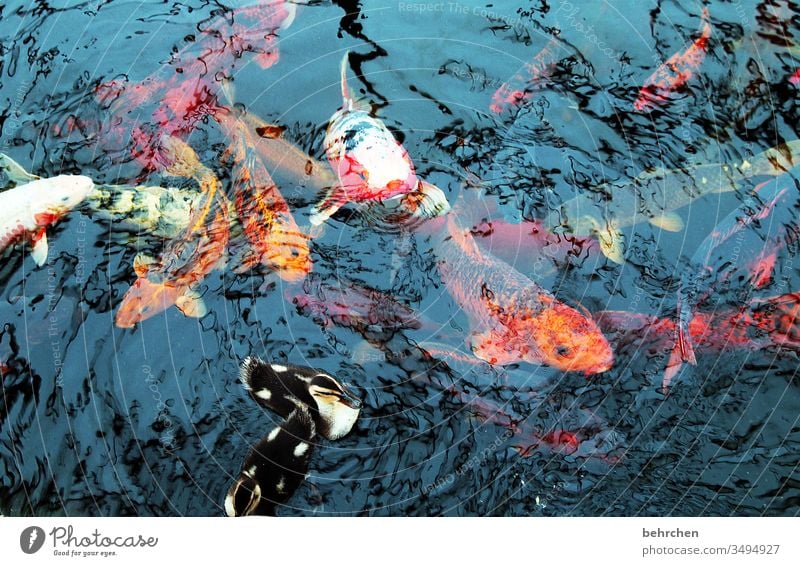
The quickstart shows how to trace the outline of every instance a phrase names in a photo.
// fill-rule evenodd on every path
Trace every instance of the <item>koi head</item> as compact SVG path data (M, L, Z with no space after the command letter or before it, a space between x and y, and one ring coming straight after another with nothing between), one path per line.
M37 195L31 196L34 201L38 200L42 206L38 207L34 204L31 208L38 209L36 217L38 225L48 225L67 212L80 205L94 188L94 183L90 178L80 175L61 175L52 178L40 180L36 182L41 192Z
M613 363L613 353L608 341L591 318L564 304L556 303L547 308L539 315L540 331L535 338L543 362L562 371L583 372L587 375L604 372L610 369Z

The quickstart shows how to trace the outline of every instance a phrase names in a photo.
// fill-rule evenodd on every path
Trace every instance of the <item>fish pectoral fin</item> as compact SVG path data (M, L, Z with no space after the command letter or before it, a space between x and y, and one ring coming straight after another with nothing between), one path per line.
M671 353L666 366L662 379L662 392L666 395L669 391L670 386L680 371L683 366L682 356L680 350L680 346L676 344Z
M690 363L692 365L696 365L696 357L691 340L682 324L679 323L678 333L677 348L680 353L682 361Z
M309 221L312 226L318 226L324 223L348 201L346 190L340 185L336 185L329 191L323 201L316 205L312 210Z
M13 182L17 184L23 184L40 179L40 177L32 174L27 171L14 160L4 153L0 153L0 167L4 170L7 177Z
M448 212L451 208L444 192L436 186L427 182L420 180L416 190L403 196L402 199L403 206L409 210L413 216L421 218L434 218L442 215Z
M667 212L659 216L655 216L649 219L649 222L653 225L662 229L663 230L671 232L680 232L684 227L684 221L676 212Z
M133 266L134 271L138 277L143 278L146 276L149 271L151 266L156 263L156 259L149 255L144 253L139 253L134 257Z
M619 230L614 222L609 222L604 226L597 224L595 226L595 230L602 253L610 260L620 265L625 263L624 255L625 245L624 235Z
M207 307L201 295L195 289L189 289L175 301L176 306L185 316L195 318L201 318L208 313Z
M44 227L37 231L32 238L32 256L37 266L41 267L46 262L48 254L49 247L46 233Z
M491 330L483 332L477 332L472 334L470 340L470 347L474 355L478 358L492 365L507 365L521 361L519 356L506 347L507 341L503 339L503 336L494 331Z

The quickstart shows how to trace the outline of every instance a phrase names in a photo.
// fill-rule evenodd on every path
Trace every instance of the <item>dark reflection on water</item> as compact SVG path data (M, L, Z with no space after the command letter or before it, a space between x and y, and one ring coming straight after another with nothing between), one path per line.
M466 345L467 321L441 283L426 234L371 227L368 214L343 210L312 245L313 275L305 284L290 285L265 272L214 271L200 286L210 313L198 322L171 309L127 331L114 327L114 313L133 278L132 261L138 251L158 252L164 240L75 212L50 231L50 261L38 270L20 249L4 254L0 271L0 369L4 386L0 411L0 512L12 515L215 515L247 451L274 423L275 416L254 407L238 382L238 363L247 355L322 367L361 391L366 404L351 436L317 449L308 479L281 514L468 515L797 515L800 435L796 355L787 349L723 347L685 368L666 399L659 389L668 354L657 337L623 333L615 343L614 369L590 379L524 364L493 368L472 358ZM234 76L237 101L265 119L287 125L286 136L320 159L325 121L339 107L338 62L345 49L352 50L350 88L366 98L411 153L419 172L455 200L465 186L481 186L496 201L495 221L542 220L562 203L582 193L601 204L603 183L623 184L648 168L682 169L689 178L693 164L737 162L797 136L797 87L787 79L797 70L797 4L777 2L709 3L713 33L702 67L662 110L636 114L631 105L654 68L697 37L700 5L693 3L618 3L577 11L567 3L533 3L518 7L461 3L438 14L421 14L393 3L338 2L303 8L278 42L279 62L265 69L234 57L224 72ZM130 138L109 136L118 119L95 96L97 87L122 77L134 83L155 72L170 74L175 53L194 53L209 23L229 13L218 4L89 2L59 8L42 1L30 7L0 6L0 117L3 151L42 176L78 171L104 183L145 179L143 163L132 159ZM712 229L746 198L741 194L710 194L681 211L686 229L669 233L642 221L625 229L628 262L617 266L589 246L562 260L540 260L526 243L503 244L504 259L562 299L588 308L673 316L682 275L697 267L693 254ZM556 35L559 58L525 104L498 115L488 109L494 92ZM775 277L763 289L742 295L735 276L713 296L712 309L738 308L746 301L800 290L792 244L779 252ZM183 134L204 162L230 183L220 160L226 142L212 121L200 118ZM325 308L337 290L371 312L370 325ZM317 196L295 186L280 187L302 216ZM159 100L144 99L139 118L146 119ZM181 181L152 176L147 182L177 184ZM793 212L784 208L779 219L790 224Z

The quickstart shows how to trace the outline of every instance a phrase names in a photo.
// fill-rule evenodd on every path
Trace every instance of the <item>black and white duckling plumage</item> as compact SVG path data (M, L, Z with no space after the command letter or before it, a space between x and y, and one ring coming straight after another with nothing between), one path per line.
M258 403L283 417L288 415L298 406L306 406L314 420L319 434L329 440L336 440L348 434L357 420L362 403L356 396L330 375L310 367L268 363L255 357L247 357L241 367L240 378L244 386Z
M276 506L285 504L304 480L307 474L317 427L310 413L304 405L298 405L289 415L284 422L274 428L254 446L245 460L240 475L228 491L224 505L227 516L266 515L275 515Z
M274 515L278 505L285 504L306 477L317 433L330 440L337 440L350 432L360 412L361 401L331 376L312 368L288 365L270 364L254 357L248 357L241 366L240 378L244 386L258 403L287 419L271 430L248 454L238 477L227 493L224 506L228 516L261 515Z

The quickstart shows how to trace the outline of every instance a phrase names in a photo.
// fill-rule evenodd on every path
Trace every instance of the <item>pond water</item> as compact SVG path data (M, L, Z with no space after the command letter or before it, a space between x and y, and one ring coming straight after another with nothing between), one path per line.
M492 238L473 231L484 253L494 255L566 304L587 309L601 327L615 355L611 370L589 376L525 362L490 366L469 351L470 320L438 273L435 240L427 231L394 227L359 207L344 207L309 244L313 270L303 281L285 281L266 268L238 269L236 254L198 286L209 312L198 320L171 308L127 329L115 325L115 313L133 280L137 253L159 254L165 239L82 206L49 229L49 260L38 268L24 245L5 249L0 270L0 366L3 386L0 410L0 513L13 515L217 515L249 449L279 418L255 405L238 381L238 366L247 355L323 369L340 378L365 401L360 418L349 437L316 446L308 477L279 515L797 515L800 508L800 403L795 322L771 306L796 307L797 170L737 180L735 191L691 193L720 164L751 163L760 152L797 139L800 22L794 2L603 2L587 7L557 0L512 3L336 1L297 6L275 37L236 3L107 1L6 3L0 9L0 150L37 175L84 174L99 183L193 187L192 180L166 177L140 150L166 133L185 139L233 198L226 134L206 111L232 95L239 109L285 128L282 137L320 161L327 120L340 107L339 62L348 50L348 86L401 140L421 177L441 188L466 226L492 220ZM706 313L711 336L663 389L683 287L701 279L705 300L688 314ZM624 209L634 177L660 167L687 204L649 223L656 196ZM643 85L672 55L690 52L690 75L664 92L650 89L644 109L634 107ZM302 227L318 192L279 167L271 172ZM551 220L575 197L601 220L576 238L569 223ZM609 217L618 219L625 261L613 261L599 248ZM190 118L168 115L176 89L193 91ZM774 249L774 268L755 285L750 261ZM731 224L740 230L707 255L709 234ZM741 341L723 333L743 311L747 318ZM505 84L521 96L506 103L492 96ZM377 321L335 314L341 306L350 314L372 309ZM773 208L756 196L779 187ZM402 314L417 313L420 324L404 324ZM484 195L463 207L466 192ZM241 39L220 49L220 36Z

